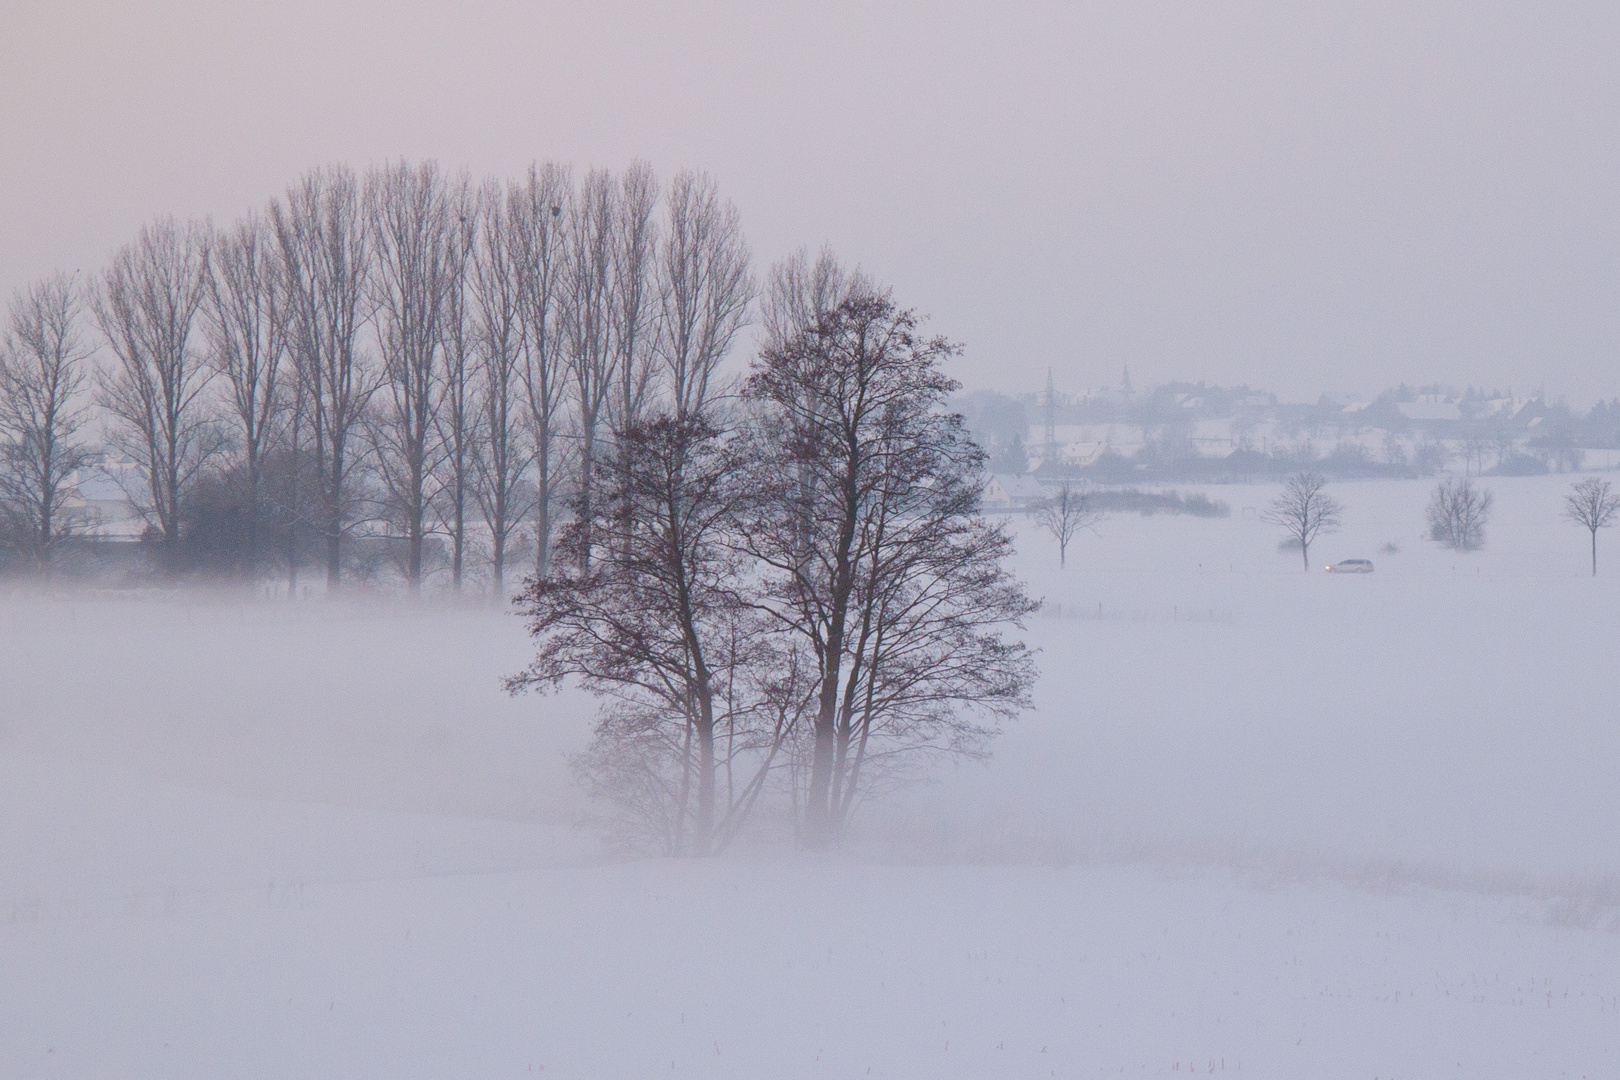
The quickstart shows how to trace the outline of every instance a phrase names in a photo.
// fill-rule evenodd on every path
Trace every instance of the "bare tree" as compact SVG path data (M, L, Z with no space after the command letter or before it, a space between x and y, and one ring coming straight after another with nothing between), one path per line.
M638 424L651 392L654 350L657 340L657 225L654 217L658 196L658 182L647 162L634 161L619 180L612 219L611 342L614 387L608 403L613 430L627 430Z
M435 426L445 388L443 345L452 288L457 283L457 223L454 216L455 195L435 162L428 161L414 167L402 161L369 174L366 185L367 216L376 247L371 292L377 315L377 333L383 361L383 401L372 430L391 512L406 539L404 574L410 590L419 591L422 578L430 478L442 448Z
M1326 480L1321 474L1306 472L1288 478L1280 495L1273 500L1264 516L1265 520L1282 528L1287 536L1301 546L1304 569L1310 571L1309 546L1320 533L1335 531L1339 526L1344 506L1324 491Z
M371 258L359 183L350 169L340 166L310 172L286 193L286 202L272 202L270 216L282 257L291 315L290 347L307 412L321 506L320 531L324 537L327 589L335 592L341 581L341 546L351 513L353 475L362 458L352 441L378 383L359 347L359 334L367 319L365 301Z
M206 235L200 227L166 218L142 228L137 240L118 251L95 292L93 303L97 321L118 363L100 380L101 402L116 423L113 444L137 463L145 490L128 493L142 513L161 530L168 571L178 570L182 503L194 480L223 446L218 427L201 397L213 373L193 347L192 334L206 291Z
M1509 419L1499 419L1490 427L1490 436L1495 464L1499 472L1503 465L1514 453L1517 442L1517 437Z
M750 253L742 233L737 208L728 200L722 204L714 180L706 173L687 171L674 177L668 199L668 233L660 258L660 286L659 354L676 416L701 413L709 397L715 373L747 319L755 288L749 268Z
M1494 449L1496 442L1491 432L1483 427L1475 426L1469 429L1463 441L1463 453L1465 465L1465 475L1471 464L1475 475L1483 475L1485 455Z
M576 547L590 536L599 549L588 571L576 569L530 582L522 598L532 633L543 641L531 669L508 684L512 687L555 685L577 676L586 688L613 701L598 728L589 779L614 801L632 800L638 817L659 822L660 845L667 854L704 856L724 848L754 805L797 717L792 707L772 707L782 654L770 629L743 597L752 580L732 541L735 510L745 495L738 463L719 433L700 418L656 417L620 433L605 457L591 524L577 517L563 538L574 568L585 564Z
M960 416L944 414L941 403L958 386L938 370L955 346L917 333L916 319L884 296L865 293L844 301L809 329L762 351L746 387L746 399L758 410L747 489L757 495L740 542L765 577L763 607L785 631L798 635L819 666L804 809L806 844L821 848L838 840L853 810L875 779L924 754L981 752L995 729L974 718L1006 719L1025 706L1034 668L1026 648L1001 636L1007 624L1017 625L1035 607L1000 562L1012 549L1007 534L978 514L984 454L967 436Z
M617 184L606 170L591 170L573 203L568 226L567 267L564 289L564 326L568 366L576 409L578 448L576 477L581 519L588 526L593 519L592 502L598 430L613 387L615 299L613 275L617 234L615 223L618 212ZM577 555L586 565L593 547L587 534L578 546Z
M1036 512L1036 523L1056 540L1060 549L1060 568L1066 567L1066 546L1081 530L1093 527L1102 515L1083 494L1074 490L1068 481L1064 481L1055 495L1045 501Z
M1587 528L1591 535L1592 563L1592 575L1597 576L1597 556L1596 539L1598 530L1613 525L1620 510L1620 494L1615 494L1608 480L1597 477L1591 477L1572 485L1572 490L1565 498L1565 508L1562 514L1567 520Z
M522 375L524 370L525 248L520 236L523 219L521 201L509 199L499 182L489 181L480 192L479 230L476 234L470 278L478 391L477 405L483 434L474 457L476 502L491 535L491 559L494 597L504 599L507 548L510 539L534 503L526 495L523 476L535 457L522 436Z
M451 543L450 564L453 589L458 592L462 589L467 545L467 518L474 495L476 458L484 436L476 395L475 318L469 310L472 303L472 261L478 233L479 203L468 182L463 178L451 190L452 244L443 326L443 388L434 424L442 455L438 501Z
M1487 522L1493 501L1491 492L1475 486L1470 478L1444 480L1436 488L1426 512L1431 538L1454 550L1471 552L1484 545L1484 527Z
M798 335L815 328L822 318L852 297L877 291L870 280L858 269L846 269L830 248L824 247L812 263L806 249L801 248L771 267L762 303L764 347L779 348Z
M566 382L570 364L567 310L570 286L567 252L568 226L573 217L572 182L566 170L554 164L530 167L526 182L509 187L506 198L511 218L511 245L514 270L519 276L522 360L520 370L531 422L536 480L535 493L536 575L543 578L549 574L554 507L562 461L558 430L566 397Z
M252 212L228 231L209 236L208 303L204 306L208 317L209 362L229 386L229 404L237 425L245 483L247 570L250 575L257 572L261 507L261 483L265 460L280 438L285 400L279 381L288 346L289 304L282 264L272 232L259 214Z
M304 473L311 467L305 453L305 435L309 425L309 386L295 368L290 379L283 382L285 433L274 484L274 510L277 528L282 534L282 553L287 572L286 595L289 600L296 598L301 554L299 531L311 522L321 520L318 506L305 506L308 499ZM317 480L314 486L318 493L320 485Z
M63 508L72 474L88 465L89 452L81 437L86 418L84 394L89 377L87 362L92 352L83 338L80 294L73 277L57 273L12 297L6 337L0 344L0 493L0 507L40 574L49 575L56 547L82 523Z

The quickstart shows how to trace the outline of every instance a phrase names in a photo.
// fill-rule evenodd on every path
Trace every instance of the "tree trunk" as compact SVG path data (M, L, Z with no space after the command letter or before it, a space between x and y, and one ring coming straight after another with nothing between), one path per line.
M551 519L550 515L551 493L550 458L548 445L543 440L538 457L537 474L536 569L538 578L545 579L549 573Z
M715 763L714 724L712 696L706 692L700 694L700 713L697 725L697 736L699 745L697 806L692 855L709 856L713 847L715 793Z
M258 542L259 468L260 468L256 453L248 463L247 550L247 559L246 574L250 583L256 582Z
M37 560L37 571L42 578L49 578L51 574L52 551L54 534L53 514L56 500L55 488L47 469L42 483L41 524ZM51 448L46 446L46 461L50 460Z
M497 509L492 531L492 561L493 595L497 601L502 601L504 592L504 566L507 523L504 509Z
M331 513L328 518L326 534L327 590L329 594L335 594L340 586L340 559L341 521L337 513Z
M835 720L832 715L836 706L836 683L832 683L830 695L824 686L820 708L815 719L812 765L806 804L806 847L812 850L825 850L833 841L830 801L835 749Z
M411 515L407 530L408 540L407 567L407 579L409 591L413 593L420 593L422 570L423 533L423 509L420 491L420 481L417 481L417 491L413 493L410 510Z
M453 538L452 575L453 588L457 592L461 591L463 580L463 563L465 539L465 511L462 479L458 478L453 522L454 534Z
M580 489L579 500L580 511L579 522L583 538L580 556L580 568L582 572L589 572L592 544L589 525L591 520L594 455L594 430L588 426L581 438L581 454L578 473Z

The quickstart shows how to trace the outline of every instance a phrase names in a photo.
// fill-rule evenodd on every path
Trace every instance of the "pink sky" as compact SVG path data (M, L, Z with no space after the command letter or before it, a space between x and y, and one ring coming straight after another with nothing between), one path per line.
M1020 4L562 4L491 2L74 3L9 0L0 11L0 296L55 268L94 270L152 214L230 216L271 196L311 164L428 156L478 172L515 173L533 159L616 166L642 155L665 175L687 165L710 169L737 203L760 261L828 240L969 346L957 373L972 385L1036 390L1050 364L1066 390L1114 380L1127 362L1138 385L1170 378L1260 384L1294 398L1421 379L1547 389L1577 402L1619 394L1620 282L1620 9L1611 4L1192 2Z

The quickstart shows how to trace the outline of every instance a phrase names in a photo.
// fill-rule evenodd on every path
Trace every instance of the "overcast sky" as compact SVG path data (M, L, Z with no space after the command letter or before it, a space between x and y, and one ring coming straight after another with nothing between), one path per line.
M515 174L533 159L617 167L644 156L664 175L691 165L711 170L738 204L759 261L826 240L968 347L956 373L972 386L1035 390L1050 365L1062 390L1116 382L1125 363L1138 385L1172 378L1258 385L1301 400L1327 389L1370 392L1400 380L1490 384L1526 393L1540 384L1578 404L1619 394L1620 4L1605 2L1246 2L671 4L470 2L84 3L0 2L0 294L56 268L93 270L154 214L229 216L267 199L312 164L429 156L482 173Z

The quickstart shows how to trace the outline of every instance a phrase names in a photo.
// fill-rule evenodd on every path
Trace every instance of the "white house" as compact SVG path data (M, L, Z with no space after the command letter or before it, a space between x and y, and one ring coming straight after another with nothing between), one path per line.
M1016 476L998 474L990 476L983 490L982 505L987 510L1005 512L1025 509L1044 500L1048 493L1041 483L1034 477L1028 474Z
M1075 493L1094 490L1097 485L1086 479L1067 480L1048 478L1039 479L1029 474L1015 476L996 473L988 479L983 490L982 505L984 509L993 512L1011 512L1031 509L1056 495L1065 482Z
M136 467L129 462L105 462L101 465L77 471L67 477L68 489L63 500L63 510L79 521L89 535L104 541L138 541L145 530L147 523L126 493L125 485L138 482Z

